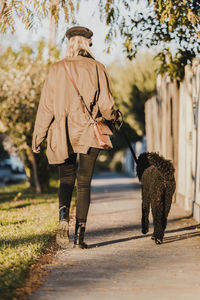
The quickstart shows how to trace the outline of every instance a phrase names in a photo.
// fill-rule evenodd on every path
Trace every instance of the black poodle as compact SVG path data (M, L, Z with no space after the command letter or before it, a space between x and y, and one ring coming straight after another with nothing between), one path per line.
M148 219L150 207L151 204L151 208L153 217L154 232L152 237L155 241L156 244L161 244L163 239L164 233L167 223L167 217L169 213L172 201L172 197L174 193L176 185L174 175L175 170L171 162L171 161L165 159L161 156L156 153L150 152L144 152L138 157L136 170L138 177L141 182L142 188L142 233L145 234L149 231L149 221Z

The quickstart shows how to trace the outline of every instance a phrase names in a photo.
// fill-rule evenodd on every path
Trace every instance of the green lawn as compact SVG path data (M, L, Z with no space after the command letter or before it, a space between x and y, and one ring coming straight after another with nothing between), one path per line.
M4 300L12 299L14 290L18 287L23 286L24 280L27 275L30 266L49 245L55 235L55 231L58 224L58 205L57 190L58 182L54 180L53 185L49 194L44 194L36 195L31 193L27 187L26 183L0 188L0 223L1 227L0 246L0 299ZM21 197L16 201L13 200L19 191L22 193Z

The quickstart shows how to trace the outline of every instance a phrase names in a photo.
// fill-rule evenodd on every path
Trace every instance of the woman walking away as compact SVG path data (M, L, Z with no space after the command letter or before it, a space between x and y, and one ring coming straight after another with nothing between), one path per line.
M84 235L90 201L90 189L92 176L96 160L101 148L105 148L99 142L98 135L94 128L97 121L107 120L115 122L118 117L118 112L113 109L114 103L112 96L110 84L107 72L104 66L99 62L95 60L89 48L92 44L91 38L93 34L88 28L76 26L67 30L66 34L68 41L66 57L51 66L43 88L36 117L32 143L32 148L34 153L40 153L40 145L47 135L47 155L49 164L58 164L60 184L58 193L59 197L59 225L56 240L61 247L65 248L69 242L69 231L68 227L69 219L69 211L76 175L76 164L77 154L79 155L77 175L77 195L76 218L74 248L88 248L84 241ZM107 134L107 146L111 148L112 146L109 136Z

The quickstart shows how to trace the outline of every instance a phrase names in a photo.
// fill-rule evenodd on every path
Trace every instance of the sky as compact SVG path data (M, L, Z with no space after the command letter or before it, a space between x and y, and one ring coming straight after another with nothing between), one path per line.
M108 31L107 27L104 23L100 21L99 13L97 9L97 1L91 0L86 1L81 1L80 8L78 13L76 17L78 25L86 26L92 30L94 34L93 37L93 45L91 49L96 59L107 65L113 61L117 59L122 61L125 57L122 48L122 39L119 37L114 40L112 44L112 49L111 54L107 54L106 52L105 37ZM14 35L8 34L4 35L0 34L0 44L6 47L12 45L13 48L16 49L22 44L27 43L34 47L35 44L41 39L48 39L48 19L42 22L42 25L37 32L25 30L24 25L17 21L16 32ZM60 43L63 37L66 30L69 26L66 22L61 20L58 30L57 37L57 43ZM62 45L62 55L64 55L64 50L66 46L67 39Z

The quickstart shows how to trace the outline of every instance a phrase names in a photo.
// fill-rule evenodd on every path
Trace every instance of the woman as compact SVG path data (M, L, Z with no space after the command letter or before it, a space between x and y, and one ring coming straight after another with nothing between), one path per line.
M36 117L32 143L32 148L34 153L40 153L40 146L47 133L47 155L49 164L57 164L59 169L59 175L60 183L58 195L59 195L59 225L56 240L61 247L66 247L69 242L69 231L68 227L69 219L69 210L76 176L75 171L77 154L79 154L78 168L77 173L77 196L76 219L74 245L75 248L88 248L84 241L84 235L90 201L90 192L91 180L96 160L101 148L95 135L93 125L89 116L81 103L80 96L72 83L73 79L94 119L99 120L104 119L114 121L118 118L117 113L113 108L114 104L107 72L104 66L99 62L95 60L89 48L92 44L91 38L93 34L88 28L76 26L67 30L66 35L69 40L67 48L66 58L55 63L51 66L43 88Z

